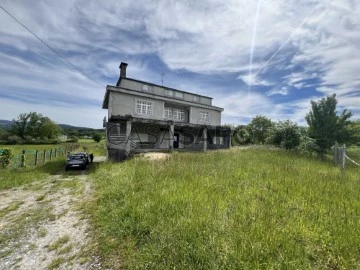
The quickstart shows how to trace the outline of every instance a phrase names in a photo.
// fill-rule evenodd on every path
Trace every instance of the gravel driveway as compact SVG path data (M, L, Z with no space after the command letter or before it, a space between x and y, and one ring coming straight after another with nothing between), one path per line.
M96 245L91 237L91 233L86 214L81 208L91 199L91 180L85 171L71 171L69 172L61 172L46 179L24 187L4 191L0 191L0 270L19 269L102 269L99 260L95 253ZM99 161L104 158L99 157L94 161Z

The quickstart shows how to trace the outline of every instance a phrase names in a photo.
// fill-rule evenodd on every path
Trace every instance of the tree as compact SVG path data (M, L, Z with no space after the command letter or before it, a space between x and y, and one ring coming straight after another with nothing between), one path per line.
M351 135L350 139L351 141L351 143L356 144L358 146L360 146L360 120L358 119L359 120L351 121L351 124L349 126L348 131Z
M18 116L16 120L14 118L10 131L11 134L18 136L23 139L26 137L37 138L45 138L49 139L57 137L61 131L61 128L56 124L49 118L45 117L41 114L34 112L28 113L23 113Z
M29 125L30 119L34 113L32 112L28 113L24 113L20 114L17 118L17 120L13 119L13 124L10 129L11 134L18 136L21 138L24 138L26 134L28 125Z
M270 134L267 141L268 142L272 144L280 146L288 150L296 148L300 143L300 141L301 135L300 130L296 123L293 122L289 120L285 120L287 121L280 121L276 123L275 127Z
M41 119L41 123L38 130L38 137L43 138L52 139L57 138L60 134L62 130L60 127L49 118L48 117L44 117Z
M247 127L252 141L254 143L258 143L262 144L266 142L265 141L269 134L269 132L274 125L270 119L264 116L259 115L252 119L252 120Z
M102 135L99 133L94 133L92 137L95 142L100 142L102 138Z
M305 118L309 126L309 137L314 139L318 147L317 151L322 157L327 152L336 141L340 143L346 143L352 141L352 133L350 127L351 123L350 118L353 114L345 109L339 116L336 110L337 103L336 94L332 95L317 101L311 101L311 109Z

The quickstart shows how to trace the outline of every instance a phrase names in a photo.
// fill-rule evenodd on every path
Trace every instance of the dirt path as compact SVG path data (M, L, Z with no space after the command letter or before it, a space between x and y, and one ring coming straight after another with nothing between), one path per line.
M91 197L91 183L90 178L85 171L71 171L66 173L62 172L44 180L25 187L3 191L0 191L0 270L19 269L101 269L99 260L94 254L94 244L91 240L88 221L82 207Z

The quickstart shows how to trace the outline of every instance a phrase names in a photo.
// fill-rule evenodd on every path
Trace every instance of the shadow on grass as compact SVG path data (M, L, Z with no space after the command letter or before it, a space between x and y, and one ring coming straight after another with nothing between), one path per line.
M57 161L53 161L45 163L45 164L33 169L37 169L44 173L46 173L52 175L61 175L64 173L65 169L65 160L55 160Z

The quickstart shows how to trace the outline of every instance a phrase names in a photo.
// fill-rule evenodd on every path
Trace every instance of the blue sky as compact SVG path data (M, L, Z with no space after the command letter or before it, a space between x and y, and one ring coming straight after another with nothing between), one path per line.
M360 2L356 0L305 0L301 1L289 0L209 0L205 1L181 0L157 0L151 1L129 0L116 1L104 0L100 1L70 0L55 1L49 0L25 1L0 0L0 5L7 10L53 48L88 75L92 80L74 69L0 9L0 119L12 119L22 112L37 111L60 123L97 128L101 128L103 117L108 113L101 108L106 85L115 85L119 75L119 64L123 61L129 64L127 72L128 77L160 84L163 76L164 85L213 97L213 104L224 108L222 123L244 124L257 115L264 115L275 121L289 119L304 125L304 118L310 107L310 100L316 100L336 92L339 103L339 110L346 108L354 112L354 119L360 119L360 18Z

